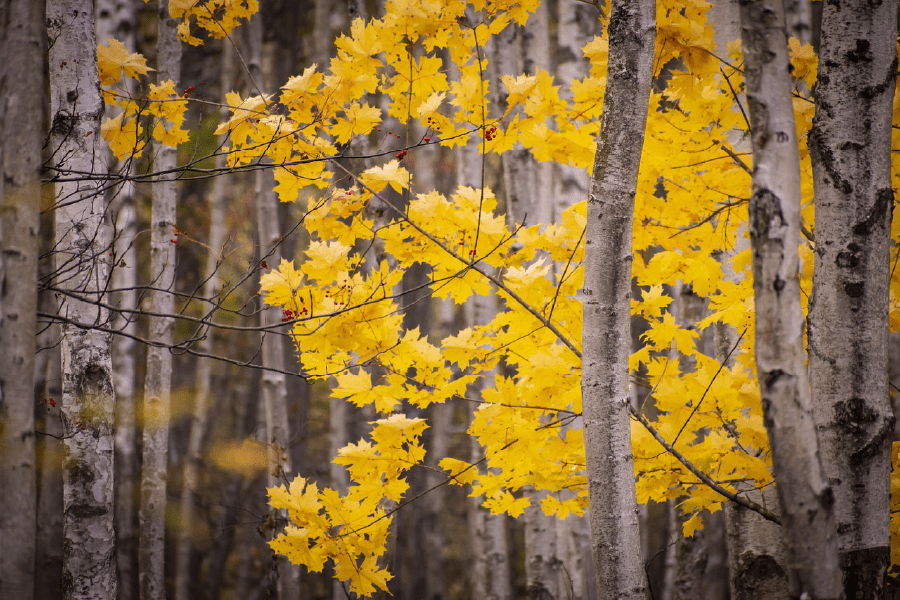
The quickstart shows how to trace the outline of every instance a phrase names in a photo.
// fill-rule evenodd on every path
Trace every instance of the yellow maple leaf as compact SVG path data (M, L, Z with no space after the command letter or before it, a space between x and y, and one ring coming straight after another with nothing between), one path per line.
M336 398L343 398L348 400L358 406L364 406L378 399L378 395L374 393L370 374L362 370L357 374L347 371L336 375L337 387L332 390L332 396Z
M120 160L139 153L143 148L145 143L142 139L143 133L143 127L138 125L136 119L132 118L126 119L123 112L115 117L105 120L101 127L101 135L108 143L111 151Z
M381 122L381 112L379 108L360 103L355 103L344 109L345 118L338 118L333 125L329 128L329 132L335 136L336 141L340 144L346 143L355 135L364 135L370 133L375 126Z
M123 72L127 77L135 79L139 76L153 70L146 65L146 60L140 53L129 53L124 44L112 38L108 38L106 46L98 45L97 51L100 82L102 86L110 86L119 80Z
M405 168L401 167L398 160L393 160L381 167L378 166L367 169L360 177L360 181L370 188L376 193L380 192L389 184L395 191L400 192L409 186L410 174Z
M294 294L303 286L303 274L294 268L293 262L282 258L279 266L265 274L260 279L261 291L266 304L277 306L293 307L294 301Z

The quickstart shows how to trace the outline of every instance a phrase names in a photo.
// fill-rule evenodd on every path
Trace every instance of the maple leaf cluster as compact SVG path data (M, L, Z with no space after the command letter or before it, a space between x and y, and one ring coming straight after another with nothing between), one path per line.
M379 566L390 521L383 504L403 499L406 471L426 461L420 439L426 422L406 417L401 411L460 398L479 403L467 432L485 449L482 465L451 457L430 458L494 512L519 516L537 496L546 515L583 514L587 504L581 397L582 288L586 202L569 207L552 223L526 227L507 222L491 189L460 186L451 193L412 193L414 175L397 160L415 152L417 145L386 148L392 159L359 173L351 187L339 188L327 162L356 137L372 135L387 117L426 132L423 142L455 147L476 138L481 152L500 154L521 145L535 157L587 169L593 160L606 80L607 40L600 36L582 48L591 72L563 89L547 71L500 76L507 94L502 106L492 101L482 50L492 35L525 22L538 0L419 1L388 0L383 18L357 22L336 41L337 54L327 66L312 65L283 84L277 96L225 96L231 115L215 132L227 137L229 165L272 162L280 200L305 203L311 241L298 265L286 259L259 280L265 303L282 308L308 378L332 381L332 396L381 413L368 438L343 448L335 460L346 467L354 484L344 496L302 478L269 490L272 507L287 509L293 524L271 542L272 548L314 571L333 561L337 575L361 596L386 587L390 575ZM748 126L734 93L744 85L739 42L731 45L728 57L717 57L706 2L695 0L673 8L658 4L656 64L671 73L666 88L653 91L647 127L635 207L633 278L639 292L630 309L647 323L641 346L629 359L635 383L648 390L655 430L693 464L731 492L737 484L762 488L774 483L755 374L753 338L753 294L746 222L752 163L745 138ZM149 71L142 58L112 40L99 54L106 99L123 110L104 125L104 135L117 157L137 153L144 138L141 110L157 118L153 136L166 144L180 141L186 101L164 82L141 102L114 88L123 76L136 79ZM635 420L632 435L638 501L681 499L687 536L701 526L700 512L719 508L724 498L699 480ZM397 292L405 272L420 263L430 267L432 295L459 303L495 293L503 309L489 319L439 339L403 327ZM816 58L811 48L792 41L796 117L802 165L804 227L813 231L812 181L806 139L815 108L807 93L815 79ZM184 20L205 28L200 12L246 17L256 2L174 2ZM714 327L741 337L726 367L702 341L700 333ZM671 303L679 296L693 295L707 306L706 316L694 323L677 316ZM813 244L808 238L800 246L802 288L810 293ZM900 277L891 279L891 328L900 329ZM382 196L387 189L411 195L406 210L392 212ZM898 263L900 220L894 215L892 264ZM387 112L367 103L369 94L383 95ZM386 220L376 224L370 205L385 206ZM378 258L358 252L369 244L383 249ZM895 122L900 122L900 100L895 100ZM457 68L445 69L444 53ZM524 495L526 485L540 494Z

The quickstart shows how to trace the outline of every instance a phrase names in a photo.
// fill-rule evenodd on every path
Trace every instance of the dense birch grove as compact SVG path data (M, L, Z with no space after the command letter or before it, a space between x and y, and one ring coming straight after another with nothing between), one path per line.
M898 1L788 2L781 0L441 0L270 0L0 0L0 419L0 600L105 599L614 599L891 598L900 591L900 211L894 210L899 182Z

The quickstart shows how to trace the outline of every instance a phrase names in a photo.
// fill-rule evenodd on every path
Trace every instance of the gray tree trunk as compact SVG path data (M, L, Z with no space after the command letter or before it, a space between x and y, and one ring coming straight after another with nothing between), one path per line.
M597 8L577 0L560 0L558 4L558 34L556 75L564 87L561 91L564 95L568 92L565 87L589 74L589 61L584 57L581 48L602 31ZM590 578L587 572L590 564L590 528L587 514L581 517L572 514L557 523L558 552L564 566L569 589L564 591L563 598L578 600L594 597ZM590 176L583 168L553 163L554 170L552 199L550 208L552 221L558 220L563 211L586 198L589 194Z
M0 513L0 574L0 598L30 599L34 597L36 530L36 482L34 416L34 385L39 211L41 203L40 175L42 106L34 97L35 90L43 90L42 47L41 31L43 12L40 4L29 0L4 0L0 5L0 54L9 58L0 63L0 185L0 342L4 350L0 353Z
M185 456L180 504L180 524L176 553L175 600L191 600L196 594L197 577L193 569L194 542L197 538L195 499L201 483L202 447L209 423L209 413L214 395L212 391L213 359L198 358L193 409L190 418L190 427L187 452ZM225 211L229 193L228 177L220 176L213 180L209 195L209 229L207 262L204 269L202 297L217 303L217 290L222 281L217 275L223 256L225 241ZM227 43L222 49L220 77L222 96L232 89L234 78L234 49ZM198 343L198 351L204 354L211 354L215 345L215 334L210 328ZM225 154L220 154L216 159L216 168L224 170L227 165ZM222 109L222 117L229 118L230 110Z
M798 254L801 198L799 158L792 104L783 6L781 0L764 0L740 5L746 84L754 162L753 189L749 207L756 312L755 353L765 422L768 433L787 546L789 587L791 597L836 598L840 596L837 543L833 513L834 497L822 471L808 383L803 338L804 318L801 306Z
M116 396L115 461L115 488L116 554L119 600L131 600L137 597L137 502L137 479L140 467L137 451L135 407L136 403L136 341L128 336L137 334L136 317L132 312L137 306L137 262L134 244L137 233L134 183L127 181L111 190L110 217L114 232L113 252L115 261L110 272L113 305L121 310L113 313L112 328L128 335L116 335L112 337L113 377ZM136 8L135 0L97 0L96 5L96 27L98 42L105 45L108 38L113 38L123 43L130 53L135 50ZM124 175L130 175L131 165L120 165L119 170L125 169ZM134 89L133 80L126 80L123 85L129 90ZM116 162L111 152L106 152L107 161L112 165Z
M630 432L628 360L631 345L630 316L632 249L631 239L635 193L648 109L655 38L655 3L651 0L617 0L612 3L609 28L609 56L603 122L598 141L588 205L585 262L582 387L592 546L598 597L644 599L647 587L641 553Z
M787 581L782 528L758 514L729 501L724 508L731 600L775 599L787 597ZM709 17L714 25L716 52L718 56L726 56L728 43L741 38L738 0L724 0L713 4ZM737 341L737 334L732 327L722 324L715 324L715 356L720 362L725 361ZM734 248L721 254L717 258L722 265L723 275L728 281L737 282L741 277L731 269L731 258L749 247L749 242L739 234ZM747 486L744 492L750 500L777 512L777 495L773 486L760 490ZM737 153L750 152L749 133L742 130L733 130L729 136L729 142ZM735 351L725 365L731 367L734 361ZM741 94L740 102L745 102L745 97ZM739 110L736 102L732 110Z
M890 452L894 421L888 390L888 330L892 192L891 185L891 120L897 68L897 1L890 0L874 4L858 1L824 5L816 100L816 116L809 140L815 188L815 268L809 314L809 362L812 397L825 474L834 493L839 552L845 598L881 598L890 555Z
M153 344L148 348L143 407L143 452L141 486L139 560L140 600L165 600L165 530L166 526L168 437L172 368L172 356L169 349L173 341L174 319L167 317L154 317L150 319L149 338ZM151 214L151 287L156 289L149 291L149 310L158 314L172 314L174 310L175 262L175 235L177 190L173 174L167 174L154 184ZM176 32L177 22L168 15L168 2L161 2L159 8L158 65L158 82L173 80L177 89L180 80L181 44ZM156 144L154 169L161 172L172 171L177 165L177 149Z
M61 328L63 391L61 410L65 437L64 482L64 597L115 599L117 586L114 549L114 396L109 334L90 327L108 324L107 310L67 294L60 297L60 315L65 321ZM93 6L91 0L51 0L47 5L48 36L52 43L49 50L51 105L51 150L57 173L64 178L70 173L96 173L100 167L98 161L99 125L104 110L99 91ZM110 242L103 193L96 182L85 180L56 183L56 262L59 287L75 295L89 290L88 300L104 302L109 270L108 257Z

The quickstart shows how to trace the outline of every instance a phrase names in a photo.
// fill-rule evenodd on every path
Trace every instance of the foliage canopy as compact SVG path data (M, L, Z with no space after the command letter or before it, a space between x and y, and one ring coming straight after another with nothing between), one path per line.
M292 523L270 546L315 572L333 560L336 576L362 596L386 587L391 574L379 566L391 520L384 501L402 502L408 469L424 464L443 469L453 484L468 485L492 512L520 516L531 500L520 492L527 485L544 493L540 505L547 515L583 514L587 503L580 381L585 202L569 207L551 224L509 223L492 189L460 186L448 196L434 191L412 195L414 176L403 164L426 146L477 146L484 155L524 147L537 159L588 168L593 158L606 78L607 42L600 36L582 48L591 74L562 86L546 71L488 79L486 49L505 28L523 26L539 0L387 1L383 18L353 22L350 33L336 39L337 54L327 66L312 65L284 83L277 95L225 96L232 116L218 126L231 169L267 164L274 170L280 200L308 205L304 223L313 239L299 261L284 260L260 279L265 303L281 307L307 377L333 381L332 396L380 412L367 439L344 447L334 461L346 467L353 485L344 495L303 478L269 490L271 506L288 510ZM753 312L751 257L745 239L751 158L741 142L749 125L739 105L743 79L740 42L730 43L727 56L717 56L707 1L658 2L656 68L660 83L652 95L635 210L633 278L640 290L631 307L649 326L629 365L650 392L654 429L688 461L731 492L740 481L760 488L774 484L754 369ZM186 141L185 116L189 99L169 82L150 86L146 99L125 93L122 78L141 78L150 70L143 59L112 39L98 50L105 102L122 110L103 125L103 136L120 159L142 152L149 137L172 146ZM699 511L720 509L724 497L697 478L635 419L632 434L638 501L682 499L686 536L701 526ZM458 303L495 292L503 309L490 319L440 339L404 328L400 280L416 263L428 267L432 295ZM426 421L405 416L405 409L460 399L479 405L467 432L485 449L483 464L426 455L421 439ZM795 116L800 142L804 201L802 215L808 237L801 246L803 290L810 295L814 241L812 182L806 139L815 109L808 92L815 80L817 58L811 47L791 39ZM185 42L199 43L198 28L219 37L257 9L257 2L169 2ZM718 324L732 328L743 338L727 368L700 343L700 331ZM708 316L698 323L680 323L668 309L678 285L708 302ZM379 140L372 167L353 175L336 160L359 137ZM900 328L900 277L891 281L891 330ZM892 265L897 265L900 221L894 216ZM385 199L389 188L408 200L403 210ZM401 124L399 135L379 129L390 118ZM894 100L894 123L900 122L900 101ZM894 168L893 185L900 188L900 173Z

